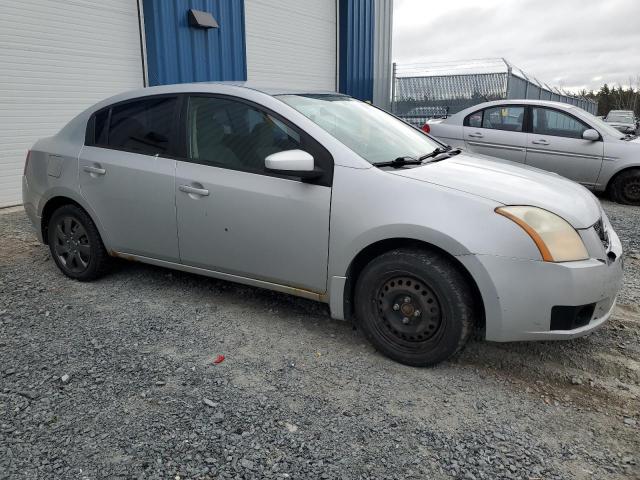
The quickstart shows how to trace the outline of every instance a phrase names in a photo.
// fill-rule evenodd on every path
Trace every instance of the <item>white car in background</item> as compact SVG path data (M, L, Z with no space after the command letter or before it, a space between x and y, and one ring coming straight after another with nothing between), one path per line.
M640 205L640 139L624 134L581 108L563 103L538 100L499 100L476 105L455 114L439 123L429 124L430 134L451 145L471 151L554 172L580 183L591 190L602 192L607 191L614 200L620 203Z
M603 120L608 124L625 134L635 134L637 126L637 121L633 111L627 110L611 110Z

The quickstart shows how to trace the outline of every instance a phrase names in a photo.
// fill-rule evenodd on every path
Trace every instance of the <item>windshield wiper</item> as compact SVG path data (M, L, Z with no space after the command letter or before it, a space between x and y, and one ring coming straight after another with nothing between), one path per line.
M391 161L387 162L383 162L373 163L377 167L387 167L385 166L400 167L406 165L418 165L422 163L422 159L417 159L413 157L407 156L402 157L398 157Z
M423 161L429 158L437 157L437 156L448 152L453 148L450 146L443 147L445 148L438 147L431 152L427 154L423 155L418 158L418 160Z
M433 158L428 163L436 162L444 160L462 152L459 148L453 150L451 146L447 146L446 148L442 149L438 148L429 154L421 156L420 158L422 160L429 158Z
M373 163L377 167L385 167L389 166L394 167L401 167L407 165L420 165L427 159L432 158L436 161L442 160L456 154L460 153L461 149L453 149L450 145L442 148L438 147L429 153L416 158L409 156L398 157L392 161ZM436 157L447 154L441 158Z

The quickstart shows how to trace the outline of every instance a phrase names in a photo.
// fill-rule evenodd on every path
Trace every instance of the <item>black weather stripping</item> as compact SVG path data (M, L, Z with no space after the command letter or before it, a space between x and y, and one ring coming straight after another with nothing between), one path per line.
M213 28L218 28L219 26L217 22L210 12L208 12L191 9L188 12L189 25L193 27L206 29Z

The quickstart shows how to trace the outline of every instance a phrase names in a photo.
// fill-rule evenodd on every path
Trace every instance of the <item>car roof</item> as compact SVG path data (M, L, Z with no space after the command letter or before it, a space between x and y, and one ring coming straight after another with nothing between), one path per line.
M504 99L500 100L495 100L474 105L454 114L449 117L449 120L458 119L476 111L496 106L511 105L531 105L552 107L558 109L566 110L583 111L581 108L574 105L560 102L547 100L525 99Z
M248 81L221 81L217 82L200 82L173 84L154 86L124 92L120 95L131 98L147 96L159 94L180 93L214 93L219 92L222 86L225 90L244 89L249 89L257 91L273 96L287 94L324 94L343 95L334 91L314 90L289 88L273 87L265 86Z
M574 105L561 102L553 101L549 100L529 99L506 99L500 100L491 101L480 104L470 107L471 109L477 107L482 108L499 105L534 105L554 107L559 107L565 109L571 109L580 108Z

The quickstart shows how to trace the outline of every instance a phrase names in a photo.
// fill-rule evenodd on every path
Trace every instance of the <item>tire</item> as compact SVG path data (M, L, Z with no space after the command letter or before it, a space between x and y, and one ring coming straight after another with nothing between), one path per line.
M84 210L75 205L69 204L61 207L54 211L49 221L48 228L48 242L51 254L58 268L68 277L79 281L90 281L98 278L106 272L110 258L107 253L95 224Z
M610 195L613 200L618 203L630 205L640 205L640 169L630 169L632 170L624 171L615 177L610 186Z
M381 352L390 358L406 365L422 367L436 364L451 357L463 348L472 332L476 313L473 291L467 280L454 263L444 255L424 250L397 249L386 253L371 261L363 270L357 282L355 293L355 304L356 321L370 342Z

